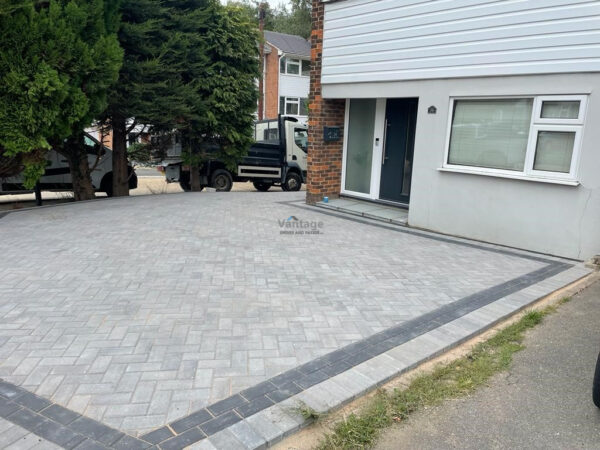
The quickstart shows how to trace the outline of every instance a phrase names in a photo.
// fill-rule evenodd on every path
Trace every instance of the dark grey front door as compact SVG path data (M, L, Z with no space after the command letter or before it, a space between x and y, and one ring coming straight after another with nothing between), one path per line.
M417 115L418 99L388 99L386 106L385 133L385 140L381 164L382 164L379 199L409 204L416 123Z

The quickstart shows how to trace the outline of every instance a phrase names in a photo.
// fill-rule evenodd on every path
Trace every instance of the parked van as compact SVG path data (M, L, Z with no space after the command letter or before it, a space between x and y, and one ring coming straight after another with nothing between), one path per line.
M97 192L105 192L108 196L112 196L112 151L86 132L84 138L88 156L88 161L91 171L92 185ZM40 190L59 191L65 191L72 190L72 182L68 160L64 156L53 150L49 150L47 154L47 166L44 174L40 180ZM0 178L0 195L28 192L33 192L23 187L23 174L5 178ZM133 167L129 166L129 189L137 189L137 177Z

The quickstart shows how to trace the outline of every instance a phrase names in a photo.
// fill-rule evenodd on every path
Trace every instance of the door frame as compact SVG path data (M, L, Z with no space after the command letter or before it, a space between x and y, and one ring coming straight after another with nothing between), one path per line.
M340 192L341 194L388 204L407 207L408 203L390 201L390 200L379 199L381 178L383 151L385 144L385 125L387 102L388 98L376 98L376 106L371 166L371 176L370 189L368 194L345 189L346 181L346 165L348 138L350 104L352 99L346 98L343 145L341 187ZM418 97L405 97L408 99L418 99ZM418 119L418 105L417 107L417 121Z
M372 146L371 173L369 193L365 193L347 190L345 189L346 183L346 166L349 124L349 118L351 98L346 98L345 113L343 145L341 187L340 192L345 195L372 200L379 200L379 194L381 171L381 164L373 164L377 161L381 161L383 154L385 118L387 101L387 98L376 98L376 106L373 141Z

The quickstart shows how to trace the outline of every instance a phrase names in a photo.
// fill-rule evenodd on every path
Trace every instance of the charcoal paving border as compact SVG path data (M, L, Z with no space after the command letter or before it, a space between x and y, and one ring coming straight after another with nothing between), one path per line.
M211 436L253 415L287 399L385 352L491 303L560 273L572 267L571 263L532 254L518 252L507 248L501 248L414 230L408 228L383 224L320 210L320 214L331 215L373 226L444 242L546 263L545 267L469 296L401 324L332 352L274 377L146 434L142 438L163 448L180 448ZM296 202L278 202L314 212L314 208L300 205Z
M571 268L573 264L551 261L546 267L464 298L384 331L325 355L256 385L142 436L143 439L154 444L159 444L161 448L181 448L215 434L244 419L349 369L476 310ZM192 434L195 440L190 442Z
M104 449L108 448L137 450L151 448L152 444L133 437L54 403L10 383L0 380L0 417L66 449Z

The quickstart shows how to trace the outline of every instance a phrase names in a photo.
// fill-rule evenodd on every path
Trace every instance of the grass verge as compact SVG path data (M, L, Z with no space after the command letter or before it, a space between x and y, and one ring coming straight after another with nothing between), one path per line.
M484 384L496 373L506 370L511 364L513 355L524 348L523 342L525 331L539 324L545 316L556 311L556 307L550 306L541 310L528 312L519 320L500 331L489 339L476 345L469 354L446 365L438 366L431 372L416 377L406 389L389 391L379 390L371 401L358 412L348 417L334 426L330 433L326 434L317 448L321 450L344 449L362 449L372 447L381 431L395 422L401 422L407 419L411 414L424 407L436 405L447 399L456 398L470 393ZM558 304L566 303L571 298L564 298Z

